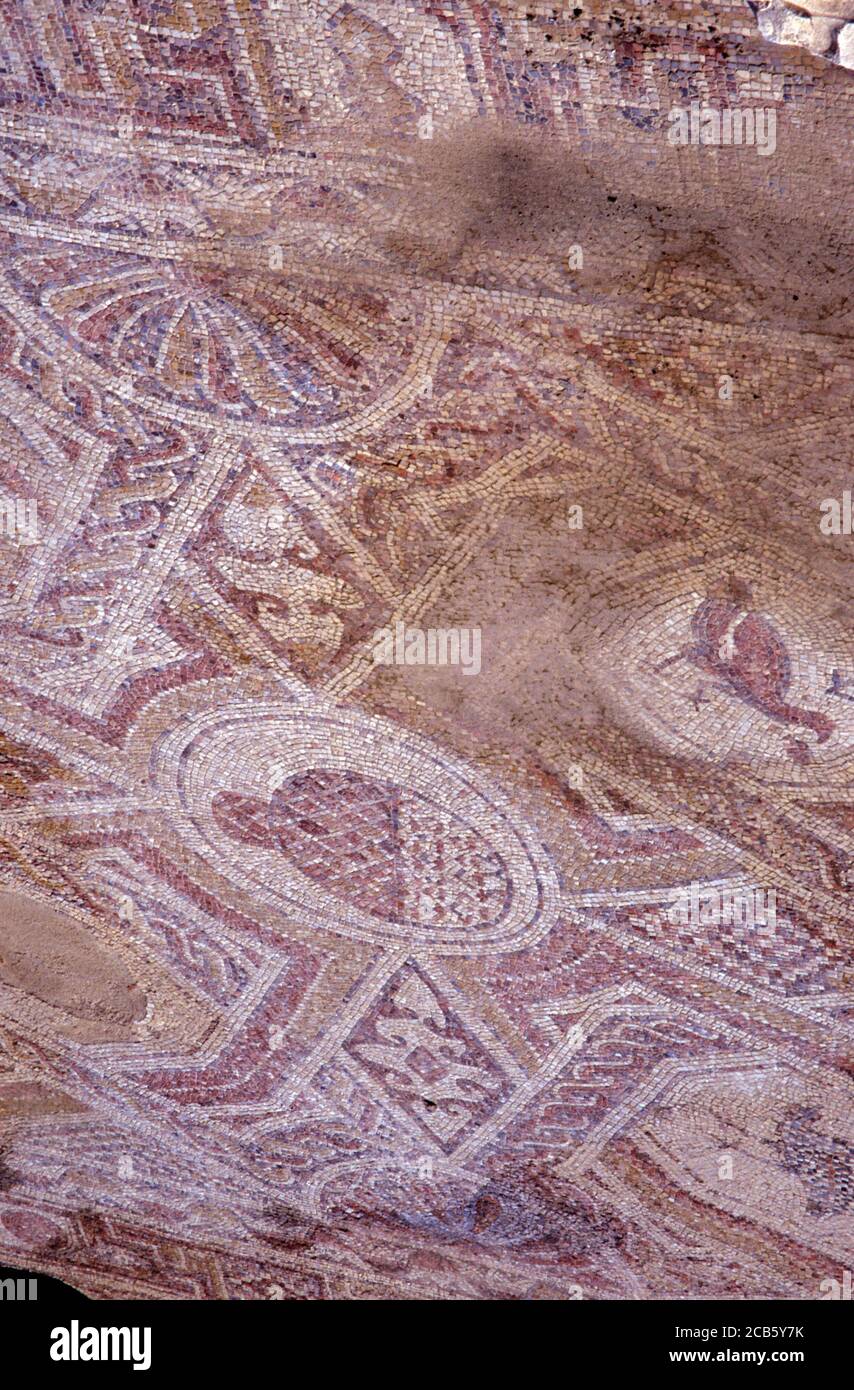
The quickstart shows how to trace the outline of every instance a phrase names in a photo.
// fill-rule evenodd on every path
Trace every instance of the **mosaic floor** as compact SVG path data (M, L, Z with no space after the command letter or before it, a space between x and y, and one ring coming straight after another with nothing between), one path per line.
M851 988L854 698L852 439L854 5L649 0L634 7L434 0L0 0L0 1263L55 1275L94 1297L238 1299L815 1299L851 1295L854 1145Z

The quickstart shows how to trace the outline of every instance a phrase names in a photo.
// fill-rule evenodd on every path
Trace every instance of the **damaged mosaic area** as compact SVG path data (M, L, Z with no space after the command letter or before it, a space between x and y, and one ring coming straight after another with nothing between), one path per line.
M0 1263L55 1275L94 1297L238 1299L822 1299L854 1262L851 1001L854 677L851 398L854 267L850 0L795 7L700 0L560 6L467 0L0 0Z

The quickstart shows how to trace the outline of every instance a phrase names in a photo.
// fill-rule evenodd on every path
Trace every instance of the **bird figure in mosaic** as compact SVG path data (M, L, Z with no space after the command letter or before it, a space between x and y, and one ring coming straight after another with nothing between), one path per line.
M834 722L819 712L804 708L789 701L787 697L791 681L791 663L785 643L768 618L753 609L751 587L742 580L732 579L716 590L699 605L692 618L692 642L656 667L659 671L679 660L688 660L705 675L712 677L714 687L727 693L761 711L770 719L808 729L815 733L818 744L825 742L836 728ZM701 682L692 700L696 708L705 701L705 684Z

